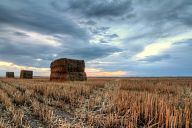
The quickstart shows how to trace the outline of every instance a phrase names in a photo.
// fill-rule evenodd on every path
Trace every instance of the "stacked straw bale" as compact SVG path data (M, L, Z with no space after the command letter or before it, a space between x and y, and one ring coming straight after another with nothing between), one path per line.
M14 72L6 72L6 77L9 78L14 78Z
M33 77L33 71L25 70L21 70L20 74L20 78L28 79L32 79Z
M78 60L63 58L59 59L58 59L52 62L50 66L51 70L50 80L59 81L83 81L87 80L86 74L85 71L85 64L84 60Z

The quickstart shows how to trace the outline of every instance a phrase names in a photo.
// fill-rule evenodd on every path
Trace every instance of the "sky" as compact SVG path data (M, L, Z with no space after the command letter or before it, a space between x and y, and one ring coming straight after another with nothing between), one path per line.
M50 72L50 63L54 60L60 58L64 58L81 59L85 60L86 66L86 71L88 76L116 76L120 77L129 76L192 76L192 0L0 0L0 76L4 76L6 71L14 71L18 76L21 69L33 70L35 76L49 76Z

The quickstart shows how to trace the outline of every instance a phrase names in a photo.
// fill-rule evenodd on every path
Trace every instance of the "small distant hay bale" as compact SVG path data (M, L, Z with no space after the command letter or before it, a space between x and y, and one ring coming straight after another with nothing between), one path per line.
M51 70L50 80L55 81L83 81L87 80L87 77L85 71L85 64L84 60L78 60L63 58L56 60L52 62L50 66Z
M21 70L20 74L20 78L27 79L32 79L33 77L33 71L25 70Z
M6 77L9 78L14 78L14 72L6 72Z

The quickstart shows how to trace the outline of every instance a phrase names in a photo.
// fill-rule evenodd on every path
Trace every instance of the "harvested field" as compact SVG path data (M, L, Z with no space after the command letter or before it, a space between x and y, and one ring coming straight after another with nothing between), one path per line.
M58 127L62 128L69 127L75 127L79 128L84 127L92 127L121 128L125 127L129 128L146 127L154 128L158 127L175 128L188 128L192 127L192 78L90 78L86 81L79 82L51 82L47 79L36 78L34 79L16 79L0 78L0 127L30 127L34 128L41 127Z

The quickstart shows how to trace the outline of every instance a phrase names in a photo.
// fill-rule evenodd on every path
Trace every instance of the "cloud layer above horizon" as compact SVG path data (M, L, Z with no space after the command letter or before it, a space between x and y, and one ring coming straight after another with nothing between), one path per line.
M95 1L89 0L43 0L39 1L31 0L0 0L0 75L4 75L4 72L8 70L18 71L19 69L26 68L37 71L35 75L48 75L49 71L49 65L52 60L59 58L64 58L85 59L87 70L89 76L191 76L192 74L192 12L192 0L138 0L99 0Z

